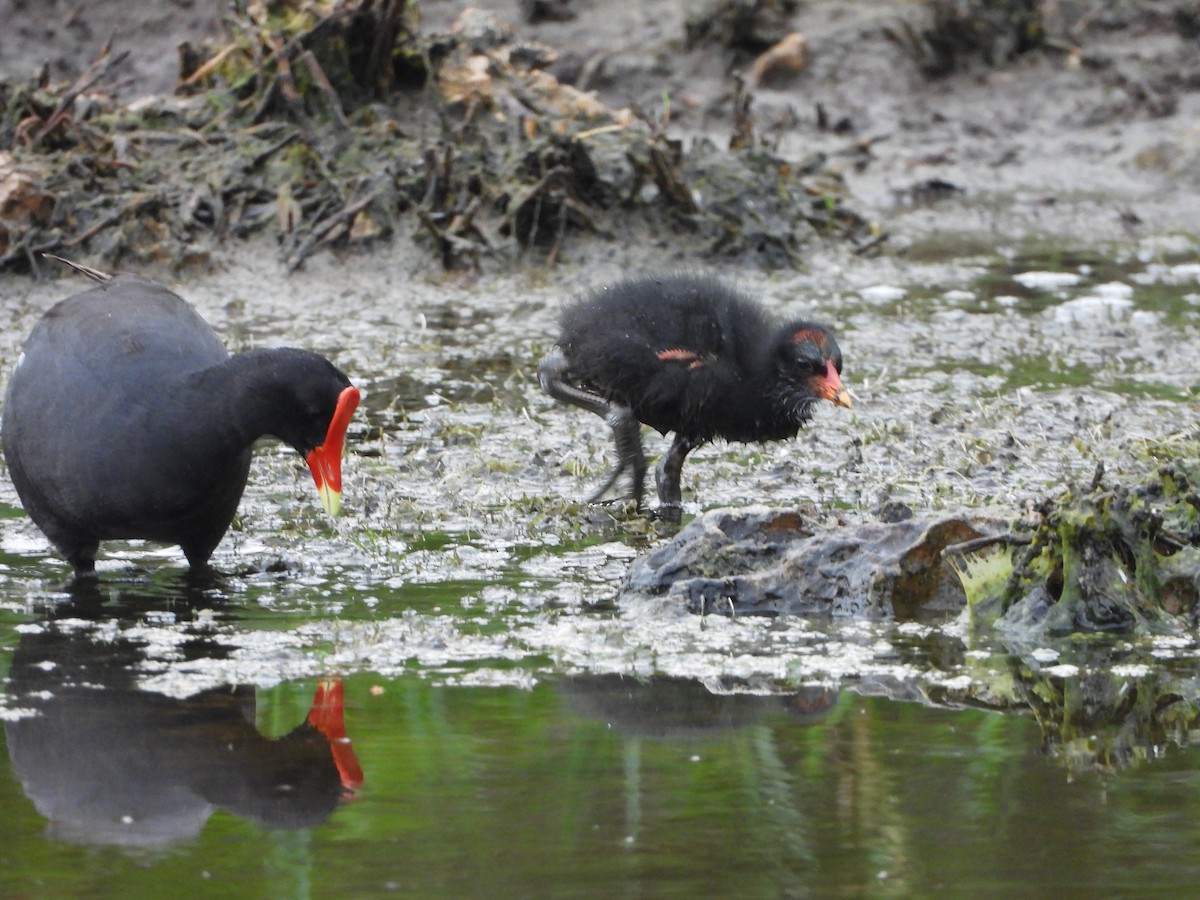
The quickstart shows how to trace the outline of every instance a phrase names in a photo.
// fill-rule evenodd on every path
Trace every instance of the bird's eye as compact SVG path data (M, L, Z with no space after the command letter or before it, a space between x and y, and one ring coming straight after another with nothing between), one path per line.
M801 372L805 374L818 375L824 375L826 371L826 365L824 360L812 355L806 354L798 357L795 361L796 368Z

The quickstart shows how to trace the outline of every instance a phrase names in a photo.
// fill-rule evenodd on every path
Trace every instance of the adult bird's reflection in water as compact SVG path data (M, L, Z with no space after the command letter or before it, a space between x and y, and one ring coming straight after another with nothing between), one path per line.
M147 659L145 642L127 636L119 615L169 609L177 621L190 621L198 607L186 600L138 597L125 593L102 601L94 584L83 583L72 600L58 607L48 619L22 634L8 678L9 707L30 710L35 714L5 723L7 746L16 778L57 839L82 844L160 847L195 836L218 807L271 828L292 829L319 825L362 783L361 770L344 732L341 683L321 683L307 719L289 733L272 741L254 728L255 688L223 686L180 699L138 689L137 670ZM199 632L178 650L188 657L221 657L227 652L217 641Z

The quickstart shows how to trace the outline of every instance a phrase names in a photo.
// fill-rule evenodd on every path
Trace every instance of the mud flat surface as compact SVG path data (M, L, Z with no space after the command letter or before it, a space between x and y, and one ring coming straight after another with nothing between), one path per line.
M148 678L158 690L185 694L205 686L310 677L324 666L395 674L415 659L447 681L517 683L558 671L732 677L768 690L776 683L879 675L894 687L924 676L940 685L964 675L961 658L943 670L874 653L878 632L842 635L789 671L789 632L741 622L710 626L589 617L581 612L614 599L632 557L671 536L665 526L622 509L582 504L612 462L609 435L600 420L556 407L536 389L533 367L552 342L561 300L623 274L684 266L712 266L779 310L827 319L839 332L855 410L825 410L796 443L711 447L693 454L683 484L686 515L723 506L803 507L814 528L871 523L891 504L928 514L966 509L1005 520L1105 462L1111 477L1144 470L1178 434L1196 429L1200 262L1195 198L1200 180L1200 52L1178 4L1145 4L1085 23L1074 38L997 63L969 56L950 74L931 80L896 32L900 21L922 22L923 4L814 3L801 6L789 22L807 36L808 65L792 77L754 89L751 110L758 139L799 166L808 158L880 239L864 243L813 236L794 265L767 264L750 249L735 256L705 256L687 230L630 221L628 234L572 232L551 266L542 251L484 253L477 266L450 269L403 228L390 239L327 246L290 273L271 235L207 242L202 265L148 268L194 302L234 349L288 342L327 353L367 391L360 420L351 433L343 519L331 527L314 510L303 470L278 448L258 456L239 520L213 561L234 574L226 598L276 613L265 631L250 622L221 625L240 653L177 665L166 649ZM719 45L684 46L684 5L574 3L575 19L516 28L586 62L587 86L610 108L631 108L683 141L726 147L737 124L731 71L754 63ZM178 14L119 24L116 43L133 51L114 88L128 101L163 85L165 61L182 35L197 43L217 16L199 3L161 8ZM0 539L14 577L11 611L55 588L64 571L27 520L15 517L15 495L5 479L0 498L11 510ZM116 24L121 4L89 5L89 29L64 18L2 60L8 72L48 55L63 75L92 56L105 14ZM36 316L78 285L8 274L0 280L11 323L0 335L0 362L7 371ZM178 567L178 553L131 546L110 553L108 572ZM427 3L424 28L450 28L462 5ZM167 649L190 625L152 631ZM31 6L11 3L10 22L30 22ZM464 675L458 666L480 659L505 661ZM519 24L520 10L501 3L495 12Z

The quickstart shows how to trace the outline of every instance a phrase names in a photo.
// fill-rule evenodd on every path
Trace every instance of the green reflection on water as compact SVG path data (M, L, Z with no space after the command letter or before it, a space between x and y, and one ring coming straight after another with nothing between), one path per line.
M45 825L0 761L0 858L7 893L46 896L419 896L787 896L1020 894L1033 886L1066 891L1188 890L1200 866L1193 848L1200 833L1195 751L1183 750L1106 782L1088 775L1073 781L1040 751L1038 729L1029 717L934 709L844 693L827 710L762 697L714 697L694 683L591 678L539 684L535 689L437 687L416 673L393 680L362 674L346 681L346 724L366 777L362 789L323 825L298 832L272 831L217 809L194 839L153 852L70 846L45 837ZM295 725L312 684L259 692L259 722L284 731Z

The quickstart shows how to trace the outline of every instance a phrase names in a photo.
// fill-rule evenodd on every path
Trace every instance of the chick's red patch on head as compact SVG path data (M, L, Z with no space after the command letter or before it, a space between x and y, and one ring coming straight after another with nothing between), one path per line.
M823 330L811 329L802 329L795 332L792 336L791 341L793 345L797 345L806 341L811 341L820 349L823 354L827 353L827 335Z

